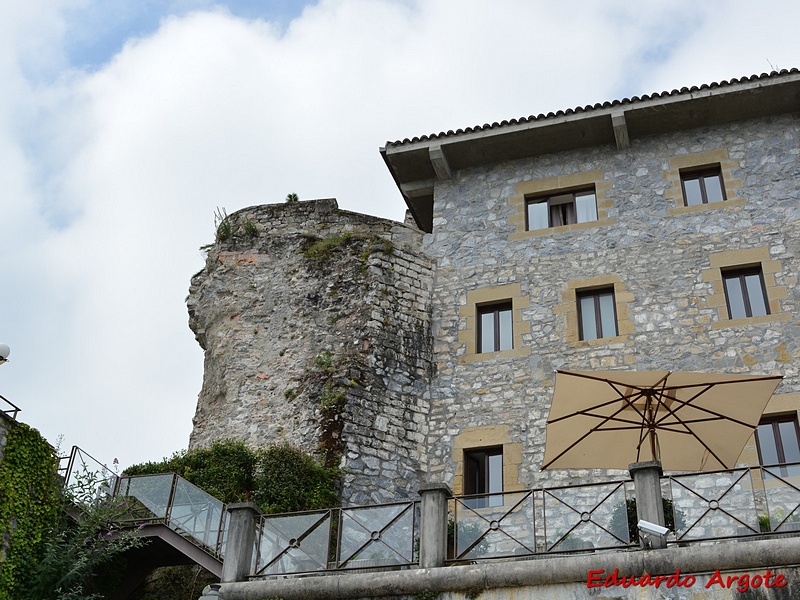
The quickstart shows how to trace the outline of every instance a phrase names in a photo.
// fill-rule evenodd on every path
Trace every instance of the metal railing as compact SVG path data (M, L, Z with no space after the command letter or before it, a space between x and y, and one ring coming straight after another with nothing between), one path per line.
M335 570L410 567L418 562L419 532L419 502L403 502L380 505L262 516L258 524L253 575L263 576L308 573Z
M124 476L119 479L114 497L126 503L126 510L119 522L134 525L161 523L185 537L217 558L224 557L228 518L225 504L178 475L173 473L158 475Z
M78 447L73 447L69 456L62 458L61 474L65 488L76 503L85 505L106 499L112 499L118 503L119 515L117 524L135 527L145 524L164 524L216 558L224 557L228 518L225 504L176 474L129 476L119 476Z
M9 416L11 419L16 420L17 414L22 410L0 394L0 399L6 404L11 407L6 409L0 410L3 413Z
M569 486L453 498L451 512L453 516L448 555L451 562L468 561L480 559L519 557L541 554L612 549L630 546L628 519L629 481L580 486Z
M632 481L620 481L456 497L451 499L448 527L448 564L494 559L533 558L554 554L630 549L638 545L638 533L628 520L636 515ZM261 516L256 523L255 548L251 576L281 576L335 571L410 568L419 564L420 536L420 502L408 501L396 503ZM701 543L800 533L800 463L796 463L662 477L661 486L668 523L674 522L674 533L668 536L667 544ZM118 498L124 508L120 524L163 523L219 559L224 556L229 518L224 504L176 474L119 477L80 449L74 447L63 473L65 487L81 502L94 502L109 497Z
M772 466L750 467L707 473L673 476L665 479L673 505L677 543L748 537L791 532L800 530L800 464L784 464Z

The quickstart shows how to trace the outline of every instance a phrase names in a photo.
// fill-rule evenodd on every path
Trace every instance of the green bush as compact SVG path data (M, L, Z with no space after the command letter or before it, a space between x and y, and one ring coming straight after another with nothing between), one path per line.
M297 449L287 445L274 445L259 451L252 450L241 441L223 440L213 442L209 448L178 452L171 457L159 462L150 462L130 467L125 471L125 475L139 475L175 472L210 494L226 503L246 501L254 501L265 513L288 512L335 507L338 503L337 493L338 471L324 467L317 460Z
M246 446L243 442L230 440L220 440L212 443L210 447L187 451L178 452L159 462L150 462L129 467L125 471L125 475L142 475L174 472L225 503L251 501L254 487L253 477L257 467L259 458L257 453Z
M622 540L629 540L630 543L639 543L640 539L638 527L637 505L635 497L627 499L624 509L621 504L613 511L609 526L609 531ZM663 506L665 521L665 526L672 531L678 531L684 527L684 515L682 511L674 506L670 499L662 497Z
M267 513L291 512L327 508L338 505L337 489L338 470L325 467L315 459L299 450L288 445L273 445L263 451L255 478L255 485L254 501Z

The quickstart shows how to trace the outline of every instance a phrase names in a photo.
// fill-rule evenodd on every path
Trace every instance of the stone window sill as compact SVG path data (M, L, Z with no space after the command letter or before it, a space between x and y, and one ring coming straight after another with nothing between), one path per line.
M490 352L470 354L460 357L459 363L465 364L486 361L491 361L504 358L513 358L527 356L530 354L530 347L523 347L510 350L494 352Z
M627 335L619 335L617 336L604 338L600 338L592 340L583 340L573 341L569 343L569 347L574 348L584 348L607 345L626 342L630 336Z
M551 235L571 231L579 231L604 226L612 225L617 222L617 218L606 218L593 221L546 228L527 231L517 232L509 234L509 240L516 240Z
M773 323L789 321L792 316L788 313L780 313L776 314L773 314L761 316L735 319L731 319L722 321L718 321L711 324L711 329L723 329L756 325L764 323Z
M668 213L672 215L718 210L722 210L733 207L743 206L745 203L744 199L738 198L718 202L688 206L684 206L669 208Z

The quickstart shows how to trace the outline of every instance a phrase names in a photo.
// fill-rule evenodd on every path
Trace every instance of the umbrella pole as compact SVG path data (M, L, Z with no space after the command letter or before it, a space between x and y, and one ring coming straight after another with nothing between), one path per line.
M629 464L629 471L634 482L636 500L637 520L643 520L663 526L665 525L665 521L660 482L660 478L663 473L660 461L646 461ZM652 535L649 538L651 548L655 549L666 548L666 536Z

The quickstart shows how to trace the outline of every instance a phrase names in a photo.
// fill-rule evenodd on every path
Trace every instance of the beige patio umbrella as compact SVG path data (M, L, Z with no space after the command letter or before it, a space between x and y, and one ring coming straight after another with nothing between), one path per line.
M542 468L608 468L627 469L629 464L645 461L660 461L665 470L710 471L733 467L744 446L758 424L767 403L782 377L666 371L613 371L599 372L577 371L557 371L554 395L547 424L545 453Z

